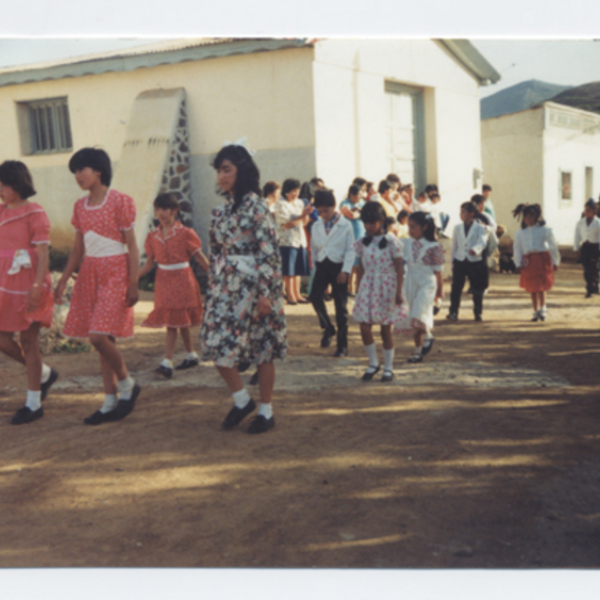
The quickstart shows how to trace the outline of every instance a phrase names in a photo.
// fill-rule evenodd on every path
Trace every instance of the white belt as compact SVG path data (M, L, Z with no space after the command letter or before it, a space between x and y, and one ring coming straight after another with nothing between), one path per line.
M232 263L236 266L237 270L247 275L254 276L257 274L256 267L256 262L253 256L243 255L221 255L215 259L215 272L218 276L225 267L227 262Z
M115 256L129 253L126 245L120 242L99 235L92 231L88 231L84 235L85 254L89 257L95 257L99 258L106 257Z
M171 271L172 270L177 270L184 269L190 266L190 262L182 262L180 263L164 264L156 263L158 264L158 268Z

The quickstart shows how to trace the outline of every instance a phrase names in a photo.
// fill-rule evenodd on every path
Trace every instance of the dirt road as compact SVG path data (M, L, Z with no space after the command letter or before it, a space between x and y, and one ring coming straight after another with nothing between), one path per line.
M391 384L359 382L365 363L357 325L351 326L349 358L335 359L318 347L319 330L310 306L289 309L290 358L278 367L274 430L262 436L249 436L243 423L236 431L222 432L218 427L231 402L210 364L163 381L152 371L162 356L163 332L137 328L135 338L122 344L127 362L144 387L135 412L123 422L88 428L81 422L103 402L96 354L52 355L47 359L62 375L46 402L44 418L28 426L12 427L7 420L23 402L24 372L0 358L0 566L245 567L433 567L440 568L599 567L600 561L600 411L598 379L600 298L584 299L580 266L564 265L549 298L549 321L533 324L527 295L518 289L516 276L495 276L485 301L484 323L473 323L469 296L464 296L460 322L449 323L439 314L433 351L424 364L407 365L412 343L400 338L396 352L396 380ZM139 324L152 305L147 294L135 313Z

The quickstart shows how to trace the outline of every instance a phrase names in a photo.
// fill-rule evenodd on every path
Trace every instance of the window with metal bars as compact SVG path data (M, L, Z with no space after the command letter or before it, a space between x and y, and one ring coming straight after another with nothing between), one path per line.
M27 108L30 139L30 154L35 154L55 152L64 152L72 150L72 141L67 98L57 98L21 103Z

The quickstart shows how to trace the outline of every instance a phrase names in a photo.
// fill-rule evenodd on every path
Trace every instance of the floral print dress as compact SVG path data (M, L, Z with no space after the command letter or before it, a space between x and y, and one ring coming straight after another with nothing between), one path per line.
M211 360L218 366L231 368L240 362L262 363L277 358L284 359L287 351L287 335L283 304L283 296L280 253L277 241L275 220L266 203L253 192L245 196L237 210L233 212L233 199L229 199L222 205L213 210L210 227L210 267L204 319L200 334L203 345L203 360ZM256 316L256 303L261 296L270 300L273 309L269 315L262 317Z

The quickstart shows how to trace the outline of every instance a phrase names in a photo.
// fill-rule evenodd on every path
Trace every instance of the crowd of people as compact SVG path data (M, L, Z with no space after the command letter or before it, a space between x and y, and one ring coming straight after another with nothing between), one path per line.
M0 351L27 367L28 385L25 405L12 416L12 424L31 423L44 415L42 403L60 374L42 361L38 340L40 328L51 326L54 303L60 303L70 276L78 271L63 335L88 339L99 355L104 392L104 405L83 420L87 426L119 421L129 416L142 389L129 373L116 340L131 337L139 279L156 268L154 307L142 326L166 329L165 356L156 369L163 378L198 365L200 360L212 361L232 395L233 405L222 423L222 429L232 429L257 408L239 373L256 364L251 384L258 384L261 401L247 431L260 434L274 427L272 399L275 376L274 358L285 359L288 344L284 305L312 304L322 332L320 347L327 348L336 339L335 357L348 356L349 296L355 296L352 317L359 326L368 365L361 379L370 382L380 370L383 383L394 379L394 333L409 335L414 341L414 351L407 362L421 362L432 348L434 319L444 295L442 272L446 258L442 243L451 216L442 210L440 190L432 183L415 196L415 189L392 173L376 185L357 176L350 184L346 198L339 202L319 177L303 184L299 180L269 181L261 188L258 168L247 148L233 143L221 149L212 162L223 202L212 211L208 257L196 232L180 223L176 196L163 192L153 201L157 226L146 236L142 266L134 232L136 209L134 199L110 187L112 174L110 159L102 149L85 148L72 155L68 166L85 195L75 203L72 220L76 236L66 268L53 291L49 274L49 221L42 206L29 200L36 193L30 172L21 161L5 161L0 167ZM534 321L547 319L546 294L551 288L561 258L551 229L544 222L540 205L518 205L513 213L523 224L509 245L495 219L489 184L460 207L460 222L453 229L451 247L452 282L448 320L457 321L465 281L469 281L475 321L482 321L483 299L489 284L488 258L498 250L501 268L521 272L520 286L531 295ZM598 262L600 255L600 223L595 202L589 201L577 227L575 245L580 253L589 296L598 293ZM209 275L205 303L189 262L196 259ZM173 362L178 333L188 354L176 368ZM190 328L200 325L201 355L195 352ZM379 326L383 345L383 365L373 335L373 326ZM335 301L335 326L328 313L327 299ZM308 278L308 296L302 295L302 277Z

